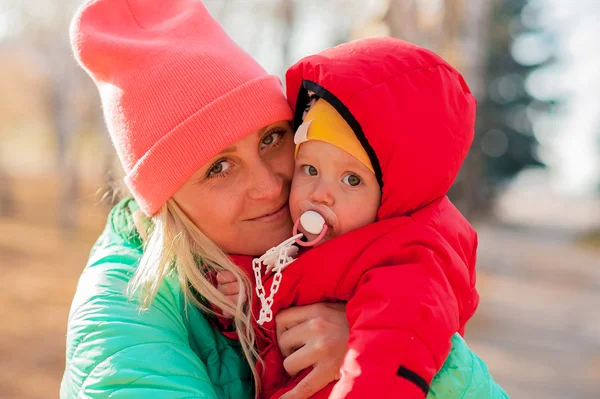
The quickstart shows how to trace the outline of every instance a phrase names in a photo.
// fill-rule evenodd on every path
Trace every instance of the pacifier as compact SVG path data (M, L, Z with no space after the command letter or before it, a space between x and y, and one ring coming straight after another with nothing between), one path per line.
M307 232L311 234L319 234L322 230L325 223L325 219L318 213L314 211L307 211L302 214L300 218L300 223Z
M277 246L270 249L260 258L254 258L252 262L252 266L256 284L255 289L257 296L260 300L261 306L257 321L260 326L273 319L272 306L274 302L274 296L277 292L283 277L282 273L285 268L293 262L298 252L298 248L293 246L294 242L301 246L306 247L316 245L325 235L328 229L325 219L322 215L313 210L308 210L302 214L300 218L295 222L293 229L293 236L283 242ZM262 283L262 267L263 263L266 267L266 272L274 272L268 297L265 288ZM309 242L304 242L300 240L304 234L298 232L299 223L309 234L319 234L317 238Z
M315 211L310 210L303 213L299 219L295 223L293 229L293 233L294 235L298 234L298 228L300 223L309 234L318 234L318 237L311 241L307 242L302 242L299 237L295 242L299 245L306 247L312 246L318 243L325 235L328 229L325 220L322 215Z

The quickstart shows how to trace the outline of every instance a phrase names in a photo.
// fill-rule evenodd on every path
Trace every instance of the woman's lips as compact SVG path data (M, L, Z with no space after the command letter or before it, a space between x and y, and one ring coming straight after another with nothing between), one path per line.
M269 222L276 221L282 218L286 217L286 214L289 214L288 203L286 202L277 210L273 212L256 218L248 219L248 221Z

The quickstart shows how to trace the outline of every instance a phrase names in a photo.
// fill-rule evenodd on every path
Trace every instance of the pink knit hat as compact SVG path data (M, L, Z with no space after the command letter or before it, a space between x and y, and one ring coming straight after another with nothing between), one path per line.
M238 140L271 123L293 119L278 78L270 75L233 41L210 15L200 0L90 0L79 9L71 23L71 42L75 57L96 83L101 97L106 124L126 174L125 182L146 215L154 215L186 180L216 154Z

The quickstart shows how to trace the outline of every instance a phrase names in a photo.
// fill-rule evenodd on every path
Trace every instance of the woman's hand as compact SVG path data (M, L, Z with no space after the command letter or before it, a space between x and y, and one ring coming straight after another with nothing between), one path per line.
M339 379L339 371L347 349L349 332L349 327L345 312L346 303L318 303L310 305L294 307L280 311L275 317L277 329L277 340L281 351L286 358L283 365L288 374L293 376L308 367L313 366L313 370L291 390L282 396L281 399L304 399L308 398L335 380Z

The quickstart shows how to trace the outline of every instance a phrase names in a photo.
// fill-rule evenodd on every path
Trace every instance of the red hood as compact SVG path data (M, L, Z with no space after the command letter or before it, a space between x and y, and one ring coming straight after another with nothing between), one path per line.
M445 61L432 52L397 39L387 37L366 39L337 46L315 55L304 58L289 69L286 75L288 101L295 112L295 125L298 126L307 101L307 91L312 91L332 104L351 126L369 154L382 189L382 202L378 215L379 220L409 214L445 195L453 183L473 140L476 104L475 100L461 75Z

